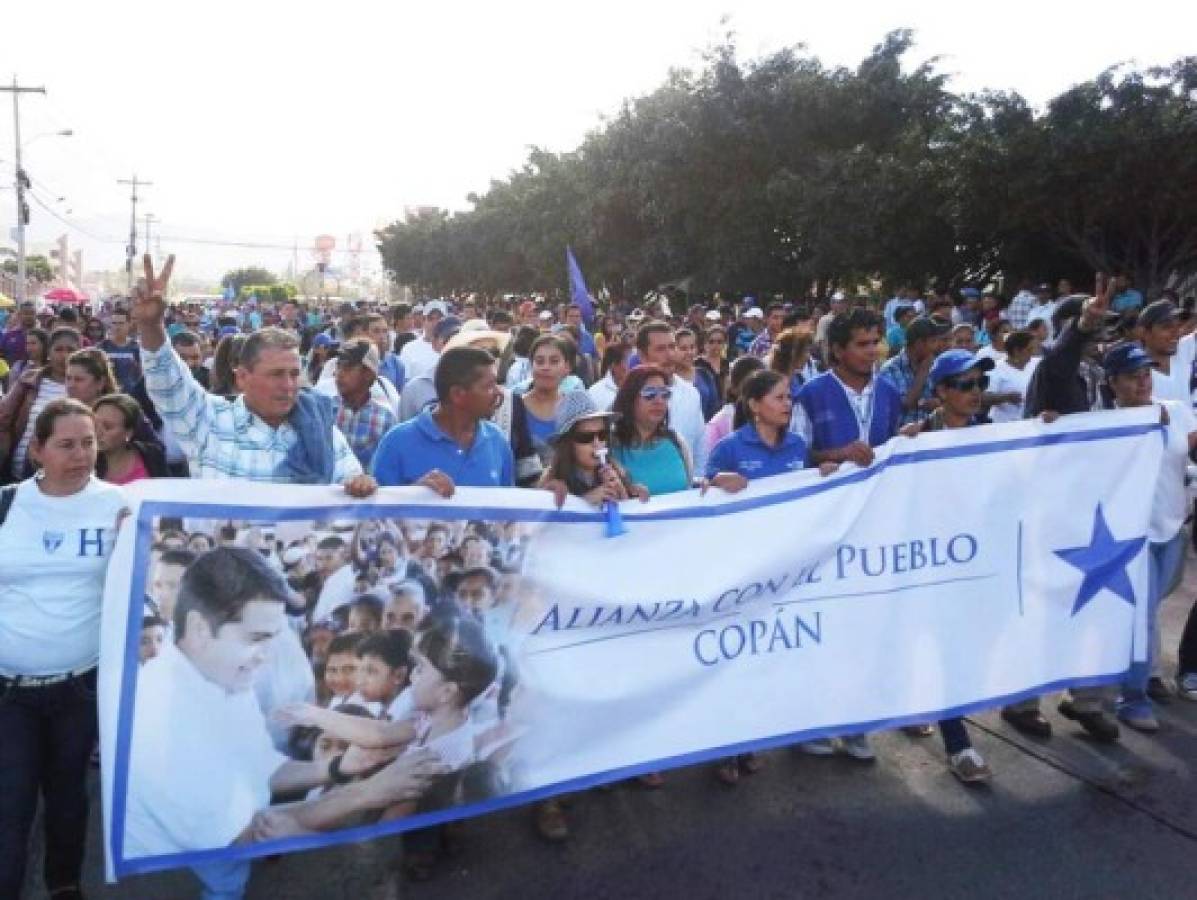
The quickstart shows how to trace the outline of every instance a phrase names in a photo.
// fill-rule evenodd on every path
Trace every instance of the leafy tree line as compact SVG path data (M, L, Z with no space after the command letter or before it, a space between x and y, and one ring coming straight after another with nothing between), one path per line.
M1093 269L1128 272L1149 293L1197 270L1197 56L1143 72L1117 66L1061 94L1039 112L1015 93L953 94L934 60L902 70L913 43L911 31L891 32L855 69L827 67L797 48L741 63L730 39L706 53L700 71L678 70L650 95L630 101L571 152L556 154L534 147L522 168L469 200L473 208L465 212L422 211L377 232L383 262L396 280L429 292L551 290L566 284L564 246L572 244L590 283L630 297L685 278L694 291L807 293L874 280L923 286L1070 277L1083 284Z

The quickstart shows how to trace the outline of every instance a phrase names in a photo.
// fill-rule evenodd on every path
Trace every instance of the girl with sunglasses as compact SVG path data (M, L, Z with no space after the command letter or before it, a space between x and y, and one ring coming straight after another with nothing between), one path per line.
M612 437L612 455L614 460L625 469L632 482L643 486L654 496L685 490L690 487L693 474L692 456L684 441L668 425L668 415L671 393L666 372L658 367L642 365L629 371L615 398L612 411L617 414Z
M647 499L648 493L644 486L633 484L622 467L606 458L611 441L611 422L615 413L601 411L587 392L573 392L566 395L559 404L556 417L557 429L551 441L555 452L539 486L555 491L560 504L566 494L580 497L593 505L600 506L606 501L620 502L634 496Z

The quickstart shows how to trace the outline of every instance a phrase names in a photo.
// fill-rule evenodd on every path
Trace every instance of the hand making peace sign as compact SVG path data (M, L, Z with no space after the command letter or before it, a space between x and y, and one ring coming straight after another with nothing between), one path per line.
M174 254L170 255L159 274L155 275L152 259L147 253L143 258L145 276L136 286L132 300L132 316L137 325L143 345L150 350L157 350L165 341L164 319L165 315L165 296L175 261Z

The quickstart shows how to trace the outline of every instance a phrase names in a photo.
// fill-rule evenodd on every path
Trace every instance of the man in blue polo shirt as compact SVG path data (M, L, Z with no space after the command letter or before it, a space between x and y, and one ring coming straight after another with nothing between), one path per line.
M474 348L458 348L444 352L437 363L434 378L438 404L388 432L379 444L373 460L372 473L381 486L425 485L444 497L451 497L457 485L478 487L493 486L514 486L514 465L510 446L502 431L488 419L500 401L494 361L488 352Z

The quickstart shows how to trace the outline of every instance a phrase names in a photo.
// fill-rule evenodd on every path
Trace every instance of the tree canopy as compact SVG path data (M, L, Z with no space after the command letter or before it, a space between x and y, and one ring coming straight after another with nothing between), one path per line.
M1148 291L1197 269L1197 158L1190 151L1197 134L1197 56L1146 72L1113 68L1053 99L1041 112L1012 93L952 94L935 60L906 66L914 42L910 31L891 32L856 68L828 68L797 46L751 62L741 62L730 39L706 53L699 71L678 70L648 96L628 101L574 150L560 154L533 147L523 167L474 196L467 211L422 210L377 232L383 263L396 280L426 292L551 290L566 284L564 247L572 245L591 284L630 296L687 277L697 291L806 293L874 279L915 285L981 283L1000 274L1007 279L1085 276L1096 268L1127 271Z
M235 294L240 294L243 287L250 286L265 286L274 285L278 280L274 274L265 268L257 267L247 267L230 271L221 278L221 287L226 288L232 287Z

